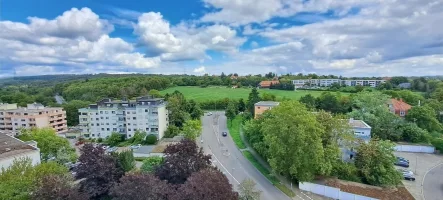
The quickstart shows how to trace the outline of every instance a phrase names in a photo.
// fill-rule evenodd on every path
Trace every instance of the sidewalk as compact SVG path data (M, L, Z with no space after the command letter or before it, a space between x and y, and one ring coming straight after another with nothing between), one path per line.
M288 188L292 190L296 195L291 199L298 200L302 199L307 200L326 200L331 198L324 197L308 192L303 191L303 192L299 189L297 184L292 184L292 189L291 186L291 182L283 176L276 174L273 175L284 185ZM241 151L249 151L256 159L259 163L270 171L272 172L272 170L269 164L251 147L249 143L246 139L243 133L242 126L240 126L240 135L242 140L246 146L247 148L245 149L241 149Z

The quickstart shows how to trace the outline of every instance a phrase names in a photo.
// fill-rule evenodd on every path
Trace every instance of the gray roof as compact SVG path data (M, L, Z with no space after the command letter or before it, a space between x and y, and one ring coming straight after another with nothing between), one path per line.
M279 105L279 102L271 101L261 101L254 104L256 106L275 106Z
M352 128L371 128L370 126L363 121L361 120L349 120L349 123Z
M9 136L5 134L0 134L0 158L8 157L11 156L29 151L38 150L34 147L33 147L22 141L13 137Z
M156 145L151 145L147 146L141 146L138 148L133 150L134 154L135 153L147 154L152 152L155 146Z

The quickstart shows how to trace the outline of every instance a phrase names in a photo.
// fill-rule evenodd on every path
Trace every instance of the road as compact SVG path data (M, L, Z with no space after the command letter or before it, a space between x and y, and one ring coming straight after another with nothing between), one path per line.
M55 99L58 104L62 104L66 102L65 101L63 97L58 95L58 94L54 96Z
M206 154L212 154L212 159L214 163L228 178L231 184L237 189L240 182L247 178L254 180L257 189L262 191L261 199L266 200L284 200L291 199L275 187L249 162L237 148L229 134L226 138L221 135L222 132L228 132L226 121L226 117L224 116L224 112L214 112L212 116L205 115L202 120L203 124L203 127L201 139L203 139L203 143L200 143ZM218 120L215 120L218 114L219 115ZM218 122L218 125L213 125Z
M443 183L442 179L443 171L443 164L440 164L435 167L428 172L427 173L424 178L423 185L423 192L425 200L441 200L443 197Z

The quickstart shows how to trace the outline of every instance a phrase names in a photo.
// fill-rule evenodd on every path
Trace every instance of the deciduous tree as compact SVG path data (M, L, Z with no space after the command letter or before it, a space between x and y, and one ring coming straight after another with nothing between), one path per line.
M299 101L305 105L309 110L310 108L310 110L315 108L316 106L316 99L310 94L308 94L306 95L302 97L301 97Z
M111 146L116 146L121 142L124 140L123 137L123 135L119 133L115 132L114 132L106 139L106 143L110 145Z
M260 199L261 191L255 188L256 184L252 179L246 179L242 181L238 187L239 195L239 199L242 200L256 200Z
M254 104L260 101L261 100L259 94L259 93L256 88L253 88L249 94L247 104L247 109L252 115L253 117L254 115Z
M409 122L414 122L421 128L428 130L429 132L436 131L441 131L443 128L443 126L440 124L435 115L435 111L430 107L426 106L416 106L409 110L406 116L406 120L411 121Z
M201 122L198 118L198 120L189 120L185 123L183 127L183 131L182 131L186 139L194 140L201 134L202 128Z
M135 199L144 200L167 200L172 199L171 197L174 190L174 186L169 184L165 181L160 180L156 177L150 174L133 173L125 176L120 179L120 183L116 184L110 191L110 195L116 200L137 200Z
M234 101L229 101L225 114L228 120L232 121L235 117L238 112L238 110L237 106Z
M126 151L113 153L113 157L114 155L121 169L122 169L126 172L128 172L135 168L135 161L132 150L128 150Z
M180 133L180 129L174 125L172 124L170 125L169 125L165 132L163 137L166 138L172 138L176 136Z
M79 188L74 184L72 178L68 176L64 175L51 175L44 176L37 186L37 190L33 191L31 199L38 200L81 200L88 199L87 195L83 193L79 192Z
M151 173L155 172L155 169L163 163L164 159L162 157L158 156L151 156L153 157L149 157L144 160L143 159L143 163L140 169L143 172Z

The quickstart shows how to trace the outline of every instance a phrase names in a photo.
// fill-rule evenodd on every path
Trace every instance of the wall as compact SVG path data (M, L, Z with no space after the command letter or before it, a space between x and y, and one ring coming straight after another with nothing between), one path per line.
M158 134L158 140L159 140L164 137L164 132L165 132L168 126L169 121L166 119L170 116L167 115L168 111L167 112L166 106L162 106L158 107L158 123L159 127Z
M417 145L412 145L398 144L394 147L395 151L404 152L408 152L425 153L434 153L435 151L435 147L431 146Z
M255 116L254 118L258 118L256 117L258 116L265 112L265 111L270 109L272 107L270 106L255 106L255 112L254 110Z
M323 196L328 197L333 199L348 200L377 200L377 199L369 197L354 194L341 191L339 188L331 187L312 183L306 182L300 182L298 187L302 190L314 193Z
M32 160L32 165L35 165L40 164L41 160L40 159L40 152L36 150L32 151L30 151L19 154L14 155L9 157L3 158L0 161L0 169L3 168L7 168L11 165L12 165L14 160L28 157L29 158ZM1 174L1 169L0 172Z

